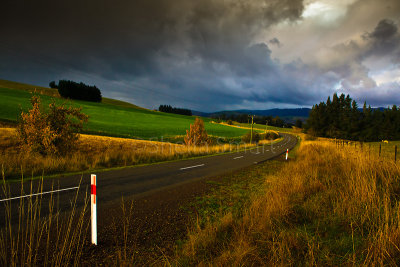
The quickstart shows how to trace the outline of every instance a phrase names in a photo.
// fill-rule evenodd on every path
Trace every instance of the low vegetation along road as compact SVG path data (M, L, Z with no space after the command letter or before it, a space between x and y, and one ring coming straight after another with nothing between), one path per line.
M281 133L283 140L272 145L266 145L240 152L200 158L171 162L149 165L140 167L128 168L97 173L97 191L99 215L107 211L102 211L102 207L113 202L120 201L122 196L125 198L136 197L183 183L199 179L215 176L265 161L285 153L287 149L291 149L297 144L297 138L293 135ZM46 208L48 199L51 194L55 194L59 200L57 206L62 210L67 210L71 205L71 201L78 191L79 195L77 205L80 206L84 203L85 195L90 196L90 174L85 174L44 180L42 188L40 188L40 181L31 182L9 184L9 193L0 192L0 203L6 203L16 205L22 200L28 199L39 194L42 198L43 204ZM4 208L5 205L0 205L0 210ZM12 209L12 212L17 211L17 209Z

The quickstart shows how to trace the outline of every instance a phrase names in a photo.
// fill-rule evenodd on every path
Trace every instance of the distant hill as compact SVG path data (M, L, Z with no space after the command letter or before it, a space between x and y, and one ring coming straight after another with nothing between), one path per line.
M32 93L37 93L42 95L46 95L51 97L62 98L59 94L57 89L50 88L33 85L21 83L13 81L6 80L0 79L0 88L5 88L21 90L26 91ZM140 109L146 109L130 103L124 101L108 98L103 97L102 102L102 103L117 106Z
M207 113L196 111L192 111L192 114L195 115L205 117L216 117L221 116L224 114L227 116L233 115L244 114L249 114L261 116L271 116L275 117L278 116L283 119L288 121L292 121L298 119L296 118L304 119L308 118L309 114L311 110L310 108L304 108L286 109L282 109L274 108L276 109L260 110L245 110L247 109L240 110L226 111L222 111L211 113Z
M214 113L209 113L199 111L191 110L192 111L192 115L195 116L206 117L210 117L212 116L210 115Z

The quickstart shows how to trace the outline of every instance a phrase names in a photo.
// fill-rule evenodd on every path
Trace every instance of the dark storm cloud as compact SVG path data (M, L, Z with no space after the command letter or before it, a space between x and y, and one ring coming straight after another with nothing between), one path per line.
M2 14L1 33L8 38L1 41L4 47L11 49L23 59L49 61L65 66L87 70L93 69L92 62L101 61L111 65L113 72L141 74L158 69L153 59L160 53L167 54L182 49L195 56L214 61L230 62L231 58L248 45L257 29L265 27L281 19L296 18L301 14L302 8L301 1L225 1L211 0L193 1L171 0L105 1L48 1L8 1L2 4Z
M370 37L380 41L385 41L395 36L397 32L397 27L394 22L390 20L385 19L380 21L374 30L374 31L367 35Z
M20 59L34 62L39 60L57 66L88 71L95 69L97 61L110 65L115 72L126 72L143 73L156 68L151 60L155 52L159 50L174 38L173 25L174 27L173 17L180 15L179 10L175 10L168 5L168 1L48 1L37 1L14 1L2 7L4 16L0 27L3 34L8 37L1 44L14 51Z
M166 99L181 105L196 106L205 110L217 109L222 106L240 104L246 98L259 101L268 99L269 93L262 92L267 87L256 80L259 78L264 81L266 76L274 77L279 67L270 59L271 51L265 43L253 43L254 37L262 30L283 20L297 20L303 11L303 0L226 1L214 0L138 0L134 1L120 0L113 1L97 0L82 1L78 0L66 1L41 0L37 1L7 1L2 3L2 15L0 29L2 36L8 36L0 42L0 76L21 81L21 76L27 81L46 85L48 81L63 78L72 79L76 77L92 83L99 83L114 88L108 94L123 95L141 100L146 106L154 106ZM147 99L149 94L153 96L151 100ZM154 94L158 90L160 94Z
M400 59L398 56L400 55L400 35L398 31L398 27L393 21L386 19L382 19L378 24L372 32L366 35L368 36L367 40L369 43L369 47L366 52L361 56L365 58L372 55L377 56L397 56L396 60L399 61Z
M269 43L273 45L275 45L279 47L283 46L282 45L280 41L276 38L272 38L274 39L269 40Z
M371 33L367 34L367 40L371 43L371 47L370 52L366 54L367 56L372 55L377 55L375 56L393 54L393 61L397 63L400 62L400 35L398 32L398 27L393 21L386 19L380 21L376 27Z
M256 78L272 75L278 71L276 64L270 59L271 52L266 44L253 42L255 36L273 24L285 20L296 20L301 16L303 9L303 0L224 1L216 0L118 0L114 1L96 0L83 1L79 0L63 1L44 0L34 1L6 1L2 5L2 14L0 30L3 37L0 45L0 76L21 81L21 77L30 82L45 84L49 81L59 78L92 77L92 83L96 82L115 85L114 81L123 81L113 88L139 99L146 99L147 92L138 90L139 85L160 91L160 97L153 97L153 102L147 101L147 105L156 105L165 98L180 96L179 103L192 105L188 99L200 99L206 102L201 108L210 110L209 105L216 109L221 105L240 104L245 98L261 100L268 98L268 94L259 94L266 86L256 82Z

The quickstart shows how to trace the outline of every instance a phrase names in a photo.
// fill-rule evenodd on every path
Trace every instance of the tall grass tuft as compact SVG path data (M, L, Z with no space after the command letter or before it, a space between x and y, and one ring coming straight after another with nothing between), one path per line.
M132 229L133 213L134 204L133 200L126 202L122 196L121 202L120 211L121 216L117 218L113 218L113 225L112 225L114 232L119 234L115 235L115 241L114 239L115 246L113 255L109 255L112 257L111 265L120 266L133 266L135 261L135 242L133 242L137 240L132 240L132 236L131 233Z
M396 266L400 264L400 167L391 160L384 160L352 147L337 147L331 142L317 142L307 141L302 143L295 160L287 163L277 174L265 177L265 193L252 199L251 203L246 207L242 215L235 217L230 213L221 215L219 219L202 227L196 224L189 233L187 242L174 259L168 259L176 265L256 266L268 265L383 265Z
M3 221L4 225L0 228L0 266L35 266L39 265L48 266L53 266L78 265L80 261L82 249L87 235L89 223L87 214L88 196L85 199L85 203L82 208L77 209L77 204L79 188L72 200L70 212L63 214L58 209L59 198L56 193L47 195L45 200L41 193L43 189L43 179L36 192L31 182L30 186L28 194L39 194L34 196L20 199L15 201L6 201L0 202L0 205L4 205ZM10 194L9 188L4 179L4 171L3 174L3 183L2 188L6 199ZM21 195L24 195L23 180L21 183ZM46 210L47 216L41 213ZM17 210L16 215L11 212Z

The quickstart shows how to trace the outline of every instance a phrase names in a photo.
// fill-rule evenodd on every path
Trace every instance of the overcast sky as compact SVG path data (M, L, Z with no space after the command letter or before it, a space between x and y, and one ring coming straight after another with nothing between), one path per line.
M308 107L323 100L335 92L348 94L359 102L366 101L373 106L400 105L400 0L394 0L113 0L60 0L3 0L0 28L0 78L46 86L53 80L68 79L97 85L105 96L123 100L148 108L157 108L161 103L208 112L231 109L260 109L298 107Z

